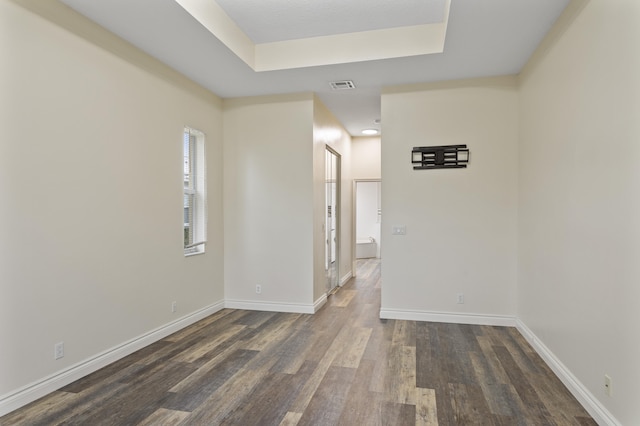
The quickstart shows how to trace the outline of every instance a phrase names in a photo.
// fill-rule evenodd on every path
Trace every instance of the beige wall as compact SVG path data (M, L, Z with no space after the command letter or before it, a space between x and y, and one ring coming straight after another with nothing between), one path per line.
M353 179L381 179L381 136L373 137L352 137L352 171Z
M390 317L474 321L474 315L513 317L515 313L517 182L518 95L513 77L386 89L382 96L382 120L384 127L382 138L382 239L384 243L382 301L382 315ZM470 150L470 163L467 169L439 170L412 170L411 151L413 146L450 145L466 144ZM406 225L406 236L392 235L392 226ZM456 304L459 292L465 295L465 304Z
M311 308L313 300L313 115L314 102L312 94L300 94L268 97L260 97L224 100L224 143L225 279L225 297L229 306L256 309L298 311ZM262 286L261 294L256 293L257 284Z
M351 137L341 124L316 96L315 96L313 121L314 125L314 264L314 301L318 301L326 292L325 253L325 184L325 157L326 146L330 147L340 155L341 159L340 209L339 264L339 278L343 282L352 275L352 218L353 214L352 201L352 150Z
M341 125L319 100L310 94L301 94L224 100L225 226L225 296L228 306L252 309L285 310L300 312L313 311L313 304L319 301L326 292L324 265L324 192L325 146L329 145L342 156L342 170L340 260L340 277L348 277L351 272L351 148L350 137ZM261 294L256 294L255 287L259 283L262 288Z
M0 133L0 343L0 400L15 391L201 309L223 301L222 222L222 163L221 102L214 96L75 14L65 21L66 8L44 1L61 23L74 22L67 30L10 1L1 1L0 8ZM206 254L184 258L182 243L182 130L186 124L206 133L208 180L208 241ZM65 341L65 358L53 360L54 343ZM177 301L178 312L171 313L171 301ZM80 26L84 32L81 37L75 32Z
M640 285L640 201L639 194L640 172L640 35L640 3L635 0L591 0L571 25L524 74L521 84L521 119L518 313L523 322L587 389L622 425L640 424L640 367L637 362L640 357ZM609 397L604 394L604 374L613 378L613 395Z

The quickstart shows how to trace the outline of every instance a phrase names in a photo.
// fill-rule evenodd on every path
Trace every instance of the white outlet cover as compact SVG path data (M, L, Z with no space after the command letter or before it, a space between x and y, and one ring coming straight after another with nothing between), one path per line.
M60 342L54 345L54 359L59 359L64 357L64 342Z

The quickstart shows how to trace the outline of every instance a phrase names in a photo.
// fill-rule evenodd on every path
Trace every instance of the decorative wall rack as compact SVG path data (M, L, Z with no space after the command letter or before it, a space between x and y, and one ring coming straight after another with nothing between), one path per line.
M415 170L458 168L466 168L469 160L469 150L466 145L451 145L447 146L414 147L412 151L412 161L414 171Z

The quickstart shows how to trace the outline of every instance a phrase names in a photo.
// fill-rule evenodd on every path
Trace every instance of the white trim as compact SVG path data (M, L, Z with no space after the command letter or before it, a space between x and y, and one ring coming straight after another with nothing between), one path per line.
M314 308L314 313L318 312L325 304L326 303L328 298L326 293L323 294L323 295L318 298L314 304L313 310Z
M194 256L199 255L205 254L205 251L200 251L186 252L185 250L184 256L185 258Z
M516 317L512 316L477 314L471 314L444 312L437 312L409 310L380 309L380 319L412 320L417 321L438 322L463 324L484 325L516 327Z
M340 281L339 286L341 287L345 285L353 276L352 271L348 271L347 274L344 275Z
M239 300L225 299L225 308L247 310L291 313L315 314L314 313L315 304L305 304L281 302L266 302L251 300Z
M571 372L535 334L518 318L515 325L519 331L568 389L599 425L621 426L621 424L600 402Z
M4 395L0 396L0 417L21 407L65 386L114 362L169 335L178 331L224 308L224 302L220 301L146 333L95 355L85 360L35 382Z

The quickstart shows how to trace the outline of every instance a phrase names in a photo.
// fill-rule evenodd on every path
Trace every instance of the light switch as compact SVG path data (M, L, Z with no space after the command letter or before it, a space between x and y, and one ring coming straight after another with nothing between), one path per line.
M407 226L403 225L392 226L392 235L406 235L406 227Z

